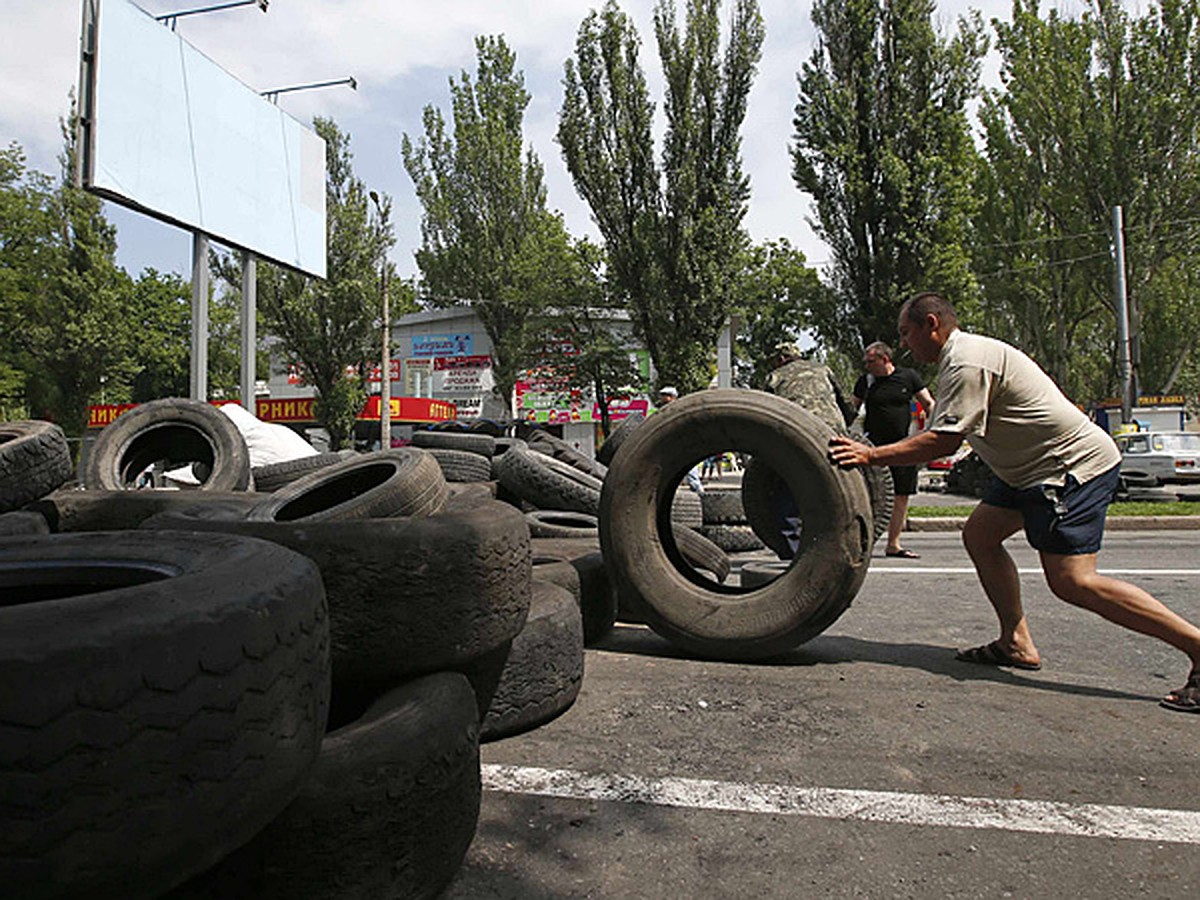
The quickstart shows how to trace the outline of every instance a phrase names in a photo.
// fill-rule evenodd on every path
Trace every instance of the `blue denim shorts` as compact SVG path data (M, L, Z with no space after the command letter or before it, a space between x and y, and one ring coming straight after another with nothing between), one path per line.
M994 476L981 502L1000 507L1021 511L1028 541L1036 550L1059 555L1080 555L1097 553L1101 547L1107 509L1115 494L1119 483L1119 464L1104 473L1081 484L1071 475L1063 486L1041 485L1025 489L1017 489Z

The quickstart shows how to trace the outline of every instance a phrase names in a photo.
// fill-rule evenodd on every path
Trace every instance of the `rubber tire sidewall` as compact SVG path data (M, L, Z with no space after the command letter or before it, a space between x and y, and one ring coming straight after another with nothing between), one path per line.
M811 635L811 623L826 621L831 610L842 613L864 581L873 544L869 498L861 475L835 467L826 458L833 431L816 416L787 401L762 392L717 389L685 397L659 412L632 436L613 461L602 492L600 523L602 552L622 591L631 590L645 602L647 622L655 631L677 645L699 654L734 659L762 658L784 652ZM747 593L699 579L684 566L674 541L665 542L664 500L672 495L683 473L698 459L731 448L757 455L785 478L806 525L799 559L780 580Z

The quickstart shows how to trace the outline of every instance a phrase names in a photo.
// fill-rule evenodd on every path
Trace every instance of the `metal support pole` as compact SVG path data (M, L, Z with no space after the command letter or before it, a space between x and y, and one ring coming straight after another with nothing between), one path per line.
M207 400L208 387L207 383L208 351L207 343L209 327L208 293L209 289L208 257L209 243L207 236L196 231L193 237L192 293L191 314L190 399Z
M241 327L241 349L240 386L242 404L251 414L256 414L256 398L255 394L256 374L256 351L257 347L256 330L256 256L247 250L242 254Z
M382 358L380 408L381 426L381 449L386 450L391 448L391 422L390 401L391 397L390 334L387 261L385 255L381 269L382 297Z
M733 362L733 319L727 319L718 336L717 349L717 379L719 388L732 388Z
M1114 206L1112 213L1114 270L1113 290L1114 294L1114 308L1116 316L1118 364L1121 386L1122 419L1124 423L1132 422L1133 391L1128 302L1126 289L1124 244L1123 235L1123 212L1121 206Z

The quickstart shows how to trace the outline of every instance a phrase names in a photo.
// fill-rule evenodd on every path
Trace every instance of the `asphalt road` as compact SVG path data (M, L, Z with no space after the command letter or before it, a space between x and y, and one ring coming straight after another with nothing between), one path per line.
M557 721L482 749L486 788L477 836L447 898L645 897L1098 898L1200 897L1200 717L1164 711L1155 701L1187 676L1186 658L1151 639L1132 634L1052 598L1036 570L1036 556L1020 536L1011 541L1045 667L1036 673L1000 670L954 662L953 648L986 643L996 628L956 533L914 533L905 542L923 556L915 562L876 558L855 604L829 631L777 661L751 665L689 659L642 626L619 626L601 647L587 650L585 681L576 704ZM1110 533L1101 556L1101 570L1125 573L1183 615L1200 622L1200 531Z

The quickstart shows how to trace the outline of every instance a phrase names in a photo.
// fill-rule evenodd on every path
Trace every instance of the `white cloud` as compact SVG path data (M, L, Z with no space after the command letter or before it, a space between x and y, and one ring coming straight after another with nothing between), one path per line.
M411 257L419 242L420 209L398 155L400 134L420 135L420 110L427 104L449 109L448 78L474 68L474 38L482 34L503 34L517 56L533 98L526 117L526 137L545 165L551 205L562 210L573 233L594 233L587 208L576 195L553 138L561 96L562 63L572 53L579 23L601 0L451 0L423 4L383 0L273 0L266 15L251 7L180 19L178 33L257 91L354 75L358 91L338 88L285 95L279 104L301 121L328 115L350 134L358 173L372 187L393 195L398 226L397 264L406 275L416 271ZM761 0L768 35L743 134L743 154L754 192L747 224L756 240L786 236L816 262L826 253L804 222L811 204L791 183L788 149L796 93L795 74L814 46L809 3L792 0ZM54 172L61 142L57 122L67 112L67 94L77 79L81 0L0 0L0 142L20 141L35 167ZM121 260L133 270L145 265L188 273L190 242L166 226L133 222L135 214L108 206L122 240ZM655 96L662 95L652 27L653 0L623 0L642 37L642 61ZM942 21L951 21L961 7L983 7L987 15L1009 16L1008 0L967 3L943 2ZM145 0L138 4L154 15L200 5L172 0Z

